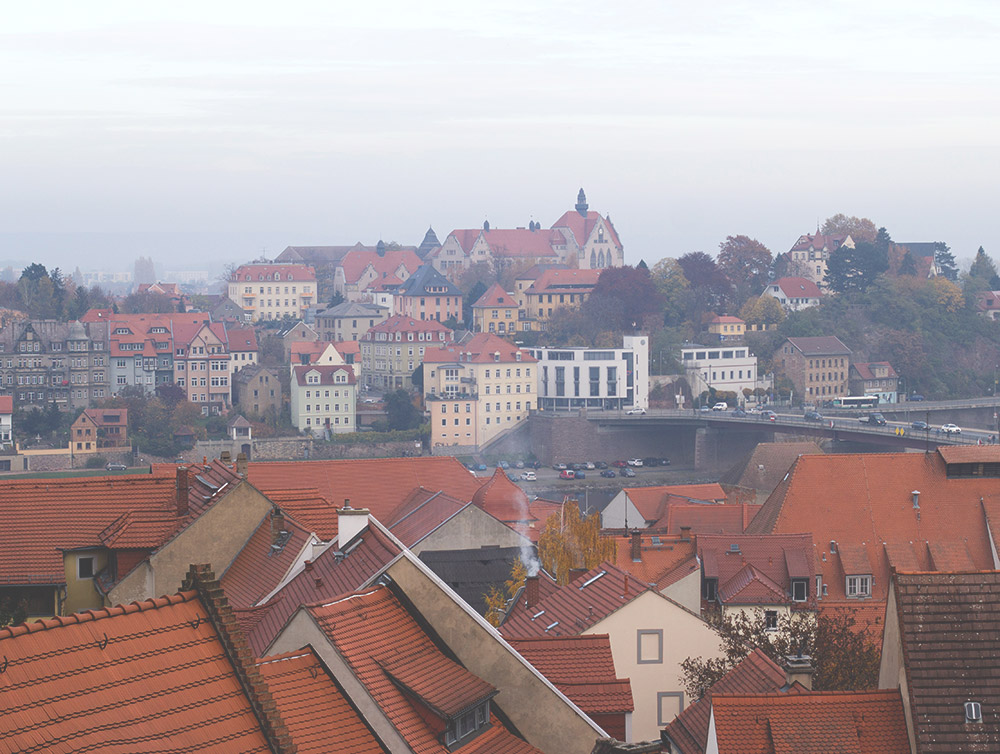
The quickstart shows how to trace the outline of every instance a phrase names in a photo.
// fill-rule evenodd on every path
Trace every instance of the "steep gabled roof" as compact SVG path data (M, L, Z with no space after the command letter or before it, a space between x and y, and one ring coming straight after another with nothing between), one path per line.
M221 583L233 608L244 608L252 606L278 586L310 540L310 532L290 518L273 514L264 519L222 575Z
M560 587L531 607L526 606L523 590L512 606L500 630L505 637L515 637L566 636L579 634L619 609L650 588L609 562L605 562L577 578L573 583Z
M617 678L608 634L557 637L541 637L509 640L510 645L589 716L630 712L634 709L630 680Z
M563 292L572 293L589 292L594 288L602 271L598 269L552 269L544 271L525 292L530 293L556 293Z
M679 503L683 504L691 501L722 502L726 500L726 493L718 483L708 483L706 484L693 484L622 488L623 491L648 524L652 524L665 516L670 505Z
M382 754L388 752L368 725L362 715L353 706L310 646L300 650L271 656L257 660L256 666L279 710L297 754L326 754L333 751L355 754Z
M748 524L760 509L761 505L737 503L727 504L683 503L669 502L666 514L651 526L650 530L663 530L672 535L682 533L682 527L689 529L692 534L743 534Z
M799 277L784 277L768 284L771 286L777 286L786 298L822 298L823 294L816 284L807 278Z
M719 754L781 754L785 752L800 754L830 754L837 751L846 754L907 754L909 747L900 691L893 690L783 694L779 693L744 695L715 693L712 698L713 716Z
M783 669L756 647L747 657L728 672L706 692L704 696L687 707L666 727L665 731L680 754L704 754L706 748L712 707L712 697L714 693L725 694L754 694L776 692L786 686L786 675ZM804 690L797 685L792 688L796 692Z
M958 751L994 751L1000 749L1000 687L996 684L1000 673L1000 658L996 651L996 639L1000 623L1000 571L955 573L897 573L894 582L896 614L902 646L904 666L918 754ZM982 723L965 723L964 703L968 701L980 702L982 713Z
M791 579L806 579L808 584L814 582L814 550L811 534L751 535L698 535L698 549L705 577L717 579L720 600L725 604L744 605L787 604L791 600ZM810 587L808 604L815 609L816 599L814 587Z
M898 376L894 369L889 362L852 362L851 368L857 371L859 377L864 380L882 379L873 373L873 368L880 367L887 369L887 373L885 378L897 378Z
M398 294L402 296L449 296L461 298L463 294L459 289L439 272L430 264L425 264L420 267L400 286Z
M822 454L822 449L813 441L801 441L799 442L776 442L760 443L743 459L723 474L719 481L723 485L740 487L767 492L773 491L782 478L786 475L796 459L802 454Z
M588 240L593 230L601 219L600 213L588 211L585 217L575 210L565 212L553 225L552 228L567 228L572 234L578 245L582 247ZM605 220L609 241L616 246L622 245L613 226L609 218Z
M450 363L462 361L468 363L488 363L496 361L500 363L513 363L518 362L530 364L536 363L537 359L508 341L489 333L478 333L462 343L426 350L424 358L424 363Z
M497 692L492 686L443 654L421 625L386 587L377 587L345 596L335 601L309 605L305 608L348 665L352 674L363 686L410 748L418 754L444 754L449 750L441 743L447 716L456 715L493 696ZM491 727L463 746L461 750L482 754L538 754L538 750L510 733L494 713Z
M367 268L371 266L379 278L389 274L394 274L402 265L411 276L421 265L423 260L411 249L390 249L386 248L383 255L379 255L376 251L369 251L354 249L347 252L341 260L340 265L343 271L345 280L348 284L356 283Z
M524 228L515 229L491 229L482 233L493 255L501 257L542 258L548 257L557 258L560 254L552 247L566 244L562 234L555 230L538 230L534 231Z
M620 569L629 573L638 581L647 585L659 585L667 575L675 571L680 565L695 558L695 541L691 538L683 538L678 535L659 534L648 530L635 530L630 532L603 534L603 538L612 539L615 544L615 557L612 562ZM633 559L633 549L635 537L639 540L639 561Z
M287 735L238 634L228 629L225 603L191 590L176 595L0 629L0 653L4 658L0 700L0 735L5 750L27 752L71 752L94 751L126 754L166 745L174 751L289 752Z
M500 307L517 308L518 304L498 283L495 283L485 291L473 305L473 308L481 308Z

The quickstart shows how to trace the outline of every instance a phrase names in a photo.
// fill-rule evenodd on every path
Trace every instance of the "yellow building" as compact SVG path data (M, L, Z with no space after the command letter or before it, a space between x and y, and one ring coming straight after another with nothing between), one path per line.
M525 419L537 403L537 360L527 352L492 334L479 333L466 342L426 351L423 364L425 401L431 417L431 448L445 446L480 447L504 431L512 428Z
M708 326L709 332L717 337L719 341L739 340L743 340L746 330L746 323L741 319L737 317L728 315L716 316L709 321Z
M503 335L516 332L518 320L518 303L496 282L473 305L473 332L485 332Z
M298 264L248 264L240 267L231 274L228 286L228 298L250 314L252 321L280 319L286 316L301 318L303 312L315 303L317 287L314 267Z
M569 269L548 269L541 274L529 287L519 294L520 313L519 330L545 330L545 324L554 311L566 307L579 307L592 292L602 271L597 269L591 270Z

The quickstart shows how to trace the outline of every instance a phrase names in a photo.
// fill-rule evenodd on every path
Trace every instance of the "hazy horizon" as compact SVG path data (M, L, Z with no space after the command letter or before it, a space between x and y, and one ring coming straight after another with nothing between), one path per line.
M640 1L621 9L582 0L544 4L506 3L501 11L451 1L414 6L392 1L371 9L310 2L287 7L176 3L164 8L109 1L94 7L65 2L11 9L0 34L0 59L9 72L1 115L5 170L0 207L0 259L37 261L66 269L128 269L137 255L153 256L160 268L204 269L278 253L287 245L346 245L380 239L418 245L430 225L442 240L454 228L525 226L532 219L547 227L574 204L577 190L584 186L591 208L613 218L630 264L700 250L714 254L727 234L755 236L777 254L835 212L869 217L899 241L946 241L960 260L972 258L978 245L1000 258L1000 235L991 210L999 161L1000 8L989 2L845 2L817 8L789 2L724 2L706 10Z

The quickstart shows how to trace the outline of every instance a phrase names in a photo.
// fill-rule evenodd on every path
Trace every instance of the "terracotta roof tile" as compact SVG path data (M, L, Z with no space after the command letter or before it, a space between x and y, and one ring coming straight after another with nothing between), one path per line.
M518 304L498 283L494 283L489 289L487 289L473 305L474 308L505 307L517 308Z
M886 378L897 378L898 376L894 369L889 362L852 362L851 367L856 370L860 378L864 380L883 379L883 377L876 377L872 370L872 367L884 367L888 369Z
M396 274L400 267L405 268L408 276L413 274L421 265L422 261L415 251L408 249L396 250L387 248L381 257L376 251L369 251L352 249L345 254L340 263L347 284L355 284L370 265L380 279L385 274Z
M766 535L744 535L701 535L697 537L698 551L704 565L705 577L718 579L719 595L723 603L738 604L782 604L791 602L791 578L806 579L810 606L815 607L813 543L810 534Z
M615 557L612 562L619 568L626 571L643 584L656 585L681 565L693 559L695 555L695 541L690 537L685 541L678 535L667 535L645 530L638 530L625 534L601 535L615 541ZM639 562L633 560L634 537L639 537Z
M909 547L921 570L933 569L927 542L962 544L976 569L993 568L992 544L986 518L997 496L997 479L985 477L948 477L945 457L954 458L949 452L913 453L805 455L798 458L784 481L780 483L747 529L752 533L794 533L811 530L829 601L840 602L846 600L842 558L850 558L849 570L863 567L861 548L869 570L852 572L873 574L872 598L883 602L887 596L890 554L903 558L897 545ZM973 453L984 451L980 458L992 458L1000 449L973 447ZM919 491L919 508L913 508L913 491ZM967 463L972 454L961 454L961 463ZM842 554L838 557L831 552L830 542Z
M821 298L823 294L815 283L807 278L799 277L783 277L769 284L778 286L787 298Z
M900 693L894 689L862 692L832 692L801 694L759 694L753 695L713 694L712 703L719 754L776 754L793 751L799 754L830 754L834 752L857 754L907 754L909 746Z
M265 518L223 574L220 581L232 607L250 607L277 587L311 539L310 531L285 516L279 518L272 515Z
M385 523L387 528L407 547L411 548L429 534L471 504L455 498L441 491L434 492L420 488L415 490L394 510L388 515Z
M420 700L432 707L438 704L453 710L468 706L493 694L494 688L442 654L418 623L386 587L376 588L352 594L330 603L309 605L307 610L402 737L416 754L444 754L447 750L440 738L445 722L424 710ZM461 748L477 754L536 754L537 750L506 730L495 714L489 729ZM413 694L409 696L402 688L408 688Z
M787 684L785 671L759 649L754 649L747 657L733 668L709 689L703 697L687 707L666 727L665 731L681 754L704 754L706 748L712 707L711 701L714 693L724 694L729 693L752 694L774 692L781 690Z
M669 498L666 515L654 523L650 528L665 530L671 534L681 533L681 527L688 528L692 534L742 534L746 527L760 509L761 505L740 503L734 504L712 504L698 503L692 504L672 502L678 498Z
M598 212L588 211L585 217L575 210L566 211L553 225L553 229L564 227L571 231L579 246L584 246L601 217ZM608 230L610 242L617 246L622 246L610 219L605 219L605 225Z
M602 271L598 269L591 270L583 269L550 269L543 272L525 292L530 294L543 293L574 292L588 292L595 287Z
M26 752L70 752L91 751L132 753L168 743L175 751L270 752L269 744L210 617L194 591L178 595L17 626L0 631L0 655L5 657L3 679L0 685L0 734L4 750Z
M693 501L715 502L720 503L726 501L726 493L717 482L707 484L694 484L623 488L623 491L648 524L656 522L666 514L669 505L676 503L685 503Z
M461 360L468 363L492 363L496 361L496 354L499 354L499 363L514 363L518 361L529 364L537 363L537 359L528 352L497 336L489 333L478 333L463 343L448 345L438 348L426 349L424 359L424 363L451 363Z
M617 678L608 634L555 637L510 640L510 644L541 673L588 715L631 712L634 708L630 681Z
M579 634L617 610L648 589L648 587L609 562L605 562L589 571L570 584L560 587L531 607L526 607L523 590L510 610L500 630L505 637L515 637L566 636Z
M800 454L823 454L822 450L813 440L808 442L760 443L743 459L723 474L719 481L721 485L741 487L770 493L787 473Z
M997 651L997 632L1000 625L1000 571L964 573L933 573L897 574L895 579L896 619L899 624L910 706L915 728L917 751L921 754L957 751L1000 751L1000 721L997 714L1000 709L1000 655ZM964 706L965 701L980 702L983 723L965 723Z

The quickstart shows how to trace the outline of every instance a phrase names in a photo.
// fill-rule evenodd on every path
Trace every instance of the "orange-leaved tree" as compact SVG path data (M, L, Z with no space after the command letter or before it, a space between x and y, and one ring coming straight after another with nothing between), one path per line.
M521 559L517 558L513 563L509 577L504 583L502 587L496 584L491 585L485 596L487 610L485 616L486 620L494 626L499 626L502 619L506 612L508 604L513 600L519 590L524 584L527 574L527 570Z
M569 582L569 570L573 568L593 568L606 560L614 560L616 550L614 540L600 537L600 515L596 513L589 516L582 516L577 502L565 502L560 513L553 514L548 519L538 541L538 552L542 567L556 578L558 583L564 585Z

